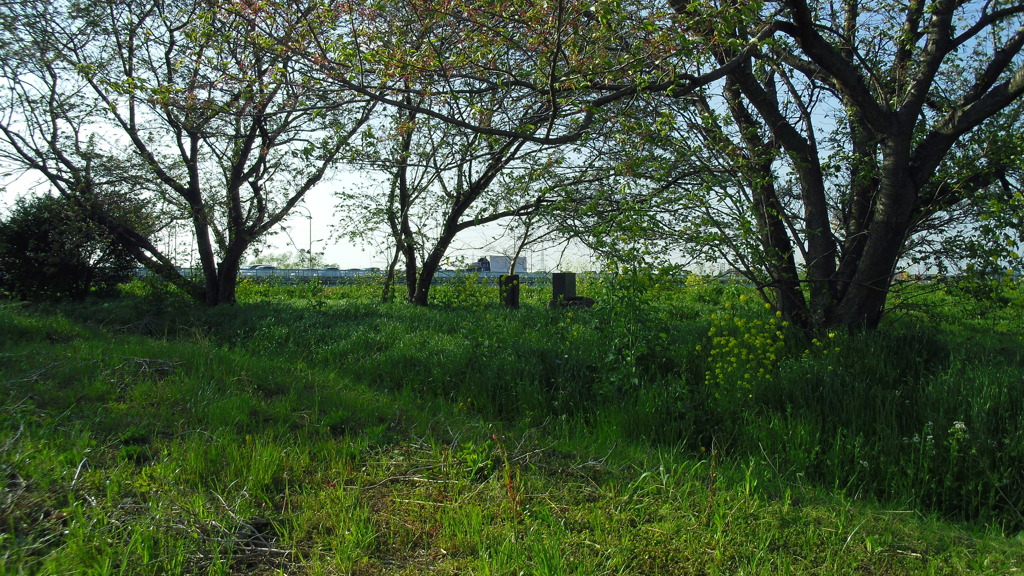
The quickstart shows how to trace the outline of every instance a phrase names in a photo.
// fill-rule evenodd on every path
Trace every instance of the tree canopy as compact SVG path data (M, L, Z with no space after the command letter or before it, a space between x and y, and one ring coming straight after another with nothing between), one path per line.
M0 6L4 87L0 153L7 162L40 175L61 195L100 192L114 183L132 187L137 196L158 207L166 222L187 221L195 237L201 273L196 280L183 276L151 235L131 226L109 223L112 231L140 262L209 304L232 303L239 265L246 250L280 221L335 164L351 136L366 119L370 105L335 91L322 90L289 52L264 44L238 12L237 3L148 0L107 0L96 2L56 2L27 0Z
M207 302L229 302L242 252L281 220L332 167L344 161L387 172L391 187L375 196L356 198L357 211L373 215L406 263L411 300L423 303L428 282L456 233L478 223L523 215L621 256L679 249L739 268L783 315L802 328L873 328L881 319L894 278L906 263L926 260L938 269L969 253L995 260L1013 258L1022 229L1013 209L1021 205L1024 6L1014 1L913 0L909 2L785 0L683 2L540 0L506 2L358 0L327 3L317 0L47 2L24 0L1 8L6 115L0 121L5 160L41 173L62 195L115 184L134 188L171 221L188 221L196 234ZM123 226L115 231L141 261L171 276L172 261L145 235ZM563 175L536 184L552 157ZM428 250L422 233L429 228L438 241ZM413 225L415 211L436 223Z
M734 209L706 223L732 230L735 247L727 250L765 287L785 314L805 326L875 327L884 311L886 296L903 257L942 220L999 188L1016 189L1021 162L1020 98L1024 91L1024 5L1012 2L959 2L950 0L866 3L853 1L835 3L786 0L761 4L754 20L728 32L741 42L766 26L775 31L740 65L730 70L717 92L700 92L688 124L700 137L678 137L677 142L695 142L738 175L744 218ZM736 50L726 47L713 51L720 66L734 59ZM711 199L736 198L709 190ZM955 223L970 226L970 218Z

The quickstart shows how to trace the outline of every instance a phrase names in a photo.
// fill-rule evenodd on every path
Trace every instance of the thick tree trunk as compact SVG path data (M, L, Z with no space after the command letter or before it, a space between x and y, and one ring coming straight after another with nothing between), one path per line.
M237 270L234 274L222 271L219 275L217 290L216 299L218 305L231 305L236 303L237 275Z
M434 275L436 275L437 265L431 263L429 258L425 260L418 279L414 295L411 301L414 305L421 306L427 306L429 303L429 293Z
M851 284L845 296L834 313L832 325L845 327L851 333L874 329L878 326L882 316L888 294L889 284L888 279L876 281L870 284Z
M424 260L416 286L415 295L410 301L417 306L427 306L429 302L429 293L432 282L449 247L457 232L457 218L449 217L448 224L432 250Z
M219 305L226 304L231 305L236 303L236 297L237 283L241 260L241 256L244 252L245 247L239 246L229 250L228 254L218 265L218 279L216 300Z
M869 330L877 327L882 316L898 261L903 241L899 230L892 229L886 238L872 237L858 265L857 270L842 299L836 307L832 324L845 327L851 331Z
M450 238L443 242L443 247L440 242L424 261L420 271L412 303L418 306L427 306L429 303L429 293L433 279L440 266L441 260L451 240Z
M407 243L403 249L405 260L405 281L407 294L406 297L409 302L415 303L417 288L417 280L418 276L417 271L417 261L415 248Z
M192 216L193 224L196 234L196 245L203 273L205 302L209 306L215 306L219 304L220 282L217 263L204 208L201 203L193 203L192 208L193 212Z
M892 280L912 224L918 191L909 172L909 153L905 146L888 144L883 146L883 156L879 186L863 248L858 258L850 262L856 266L852 274L844 270L842 275L852 278L842 298L835 308L833 324L843 326L852 331L877 328L882 316ZM892 138L896 143L904 140L899 138Z

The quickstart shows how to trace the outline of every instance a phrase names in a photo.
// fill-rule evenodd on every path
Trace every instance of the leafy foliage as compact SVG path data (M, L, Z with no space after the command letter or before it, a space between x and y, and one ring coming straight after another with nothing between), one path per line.
M604 157L617 173L607 190L591 195L594 208L579 219L581 233L600 249L620 230L638 245L660 243L740 270L791 323L812 330L873 328L880 321L895 272L916 264L938 269L996 260L1006 265L1019 250L1018 196L1021 190L1022 24L1024 9L1012 2L977 5L937 2L832 5L818 1L782 0L744 3L671 3L688 25L680 32L709 56L696 59L688 52L666 56L680 75L687 65L723 72L722 81L690 90L668 89L625 106L609 105L605 110L616 123L622 143Z
M40 300L82 299L94 290L109 291L132 275L136 264L130 253L117 243L107 231L87 218L85 208L73 200L51 196L42 196L18 200L8 217L0 222L0 290L20 299Z
M161 226L147 230L101 222L127 246L142 264L207 304L233 303L239 265L248 248L283 220L304 195L332 169L351 136L368 119L358 98L324 90L285 50L266 44L239 13L244 7L232 2L106 0L99 2L20 2L0 7L0 62L5 78L0 95L4 111L0 124L0 157L15 168L35 173L62 195L97 194L112 186L125 186L156 209ZM175 267L175 255L162 248L158 232L183 224L194 239L201 276L187 278ZM297 45L312 39L292 34L290 42Z

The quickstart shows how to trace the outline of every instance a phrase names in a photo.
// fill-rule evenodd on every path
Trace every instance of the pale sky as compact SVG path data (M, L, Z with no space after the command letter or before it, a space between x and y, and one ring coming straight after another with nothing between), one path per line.
M349 172L340 174L322 183L307 194L302 205L286 218L282 226L287 228L287 234L282 230L268 238L263 253L293 253L298 248L307 251L311 239L314 253L323 252L325 263L343 268L386 268L390 255L380 254L376 246L360 246L344 238L332 237L332 227L346 216L335 214L336 201L332 194L340 187L349 184L359 176ZM448 257L472 262L483 256L498 255L508 248L509 240L493 240L501 231L498 225L467 230L458 236L449 251ZM595 265L588 252L580 247L564 252L560 249L525 251L523 255L528 258L528 271L557 270L593 270ZM0 214L5 215L18 196L44 192L45 186L32 191L33 176L28 174L16 179L9 177L0 182L3 192L0 202ZM250 263L259 260L248 255L246 262ZM183 262L179 265L187 266L189 262ZM307 218L307 209L312 218Z

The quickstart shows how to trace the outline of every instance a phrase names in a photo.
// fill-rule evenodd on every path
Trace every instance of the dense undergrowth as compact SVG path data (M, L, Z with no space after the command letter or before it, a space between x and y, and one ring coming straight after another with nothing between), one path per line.
M580 278L579 292L598 300L592 309L548 310L549 287L523 287L523 307L509 311L497 305L496 289L466 281L435 288L433 308L377 304L378 286L280 286L244 282L238 307L197 308L159 286L129 285L122 297L45 311L8 303L0 309L1 465L8 481L0 507L1 573L62 573L76 565L81 573L417 573L542 574L859 573L1008 573L1020 569L1024 506L1024 360L1021 296L1011 291L1009 305L996 310L925 286L909 286L889 324L872 334L804 334L794 331L742 286L668 277L623 275L614 279Z

